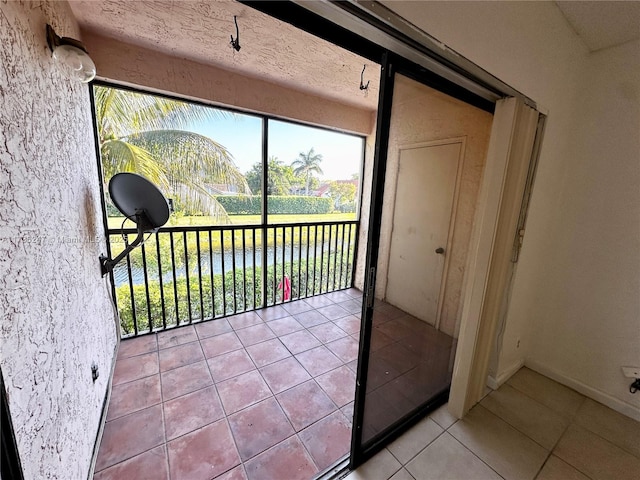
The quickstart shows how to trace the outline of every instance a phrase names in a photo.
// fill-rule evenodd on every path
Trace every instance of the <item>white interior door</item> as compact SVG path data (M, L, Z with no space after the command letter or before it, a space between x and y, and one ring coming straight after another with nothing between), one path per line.
M432 325L437 325L442 284L455 196L456 182L462 145L460 141L453 143L434 143L422 146L401 149L400 154L389 261L386 301Z

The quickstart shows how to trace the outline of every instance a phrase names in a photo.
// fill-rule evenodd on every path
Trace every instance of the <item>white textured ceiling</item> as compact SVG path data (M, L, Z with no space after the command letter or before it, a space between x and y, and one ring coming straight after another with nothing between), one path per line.
M172 55L266 80L344 103L375 110L377 106L379 67L365 59L239 3L230 0L192 1L71 0L70 5L81 27L85 30ZM236 52L230 45L230 35L236 36L233 15L237 15L240 32L240 51ZM368 64L364 80L371 80L368 93L364 93L359 89L360 75L364 64Z
M625 43L640 38L640 1L557 1L556 3L569 23L591 52Z

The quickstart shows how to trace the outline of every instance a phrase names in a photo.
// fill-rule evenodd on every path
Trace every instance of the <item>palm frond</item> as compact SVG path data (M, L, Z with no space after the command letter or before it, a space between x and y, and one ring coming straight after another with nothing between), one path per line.
M177 129L184 128L205 121L233 115L232 113L218 109L147 94L143 94L114 88L95 86L95 93L97 113L99 121L99 133L102 141L108 138L121 138L144 130Z
M180 183L194 185L202 185L212 183L220 183L237 186L239 193L250 193L249 187L243 174L237 169L232 156L225 147L207 137L191 132L176 130L156 130L143 132L128 136L125 140L146 150L166 169L169 178Z
M167 189L169 185L166 168L156 160L152 154L147 150L139 146L120 140L108 140L101 145L101 154L103 161L104 175L106 183L115 174L121 172L133 172L142 175L162 189Z
M216 224L230 224L231 220L224 208L215 198L201 186L196 186L179 182L172 182L169 195L172 198L176 199L179 203L180 208L190 212L199 212L213 217Z

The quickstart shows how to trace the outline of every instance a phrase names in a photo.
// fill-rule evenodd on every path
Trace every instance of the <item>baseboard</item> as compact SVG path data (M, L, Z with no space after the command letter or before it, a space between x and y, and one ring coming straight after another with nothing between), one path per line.
M503 384L512 376L524 365L524 361L520 360L509 367L499 375L496 377L489 375L487 379L487 386L493 390L496 390Z
M525 366L566 386L598 402L603 404L616 411L637 421L640 421L640 409L635 407L608 394L583 383L583 382L567 376L545 365L533 360L528 359L524 363Z

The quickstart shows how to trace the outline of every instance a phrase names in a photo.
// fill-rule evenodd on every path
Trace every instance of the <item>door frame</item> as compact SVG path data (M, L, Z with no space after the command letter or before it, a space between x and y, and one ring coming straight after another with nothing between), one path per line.
M451 249L455 227L455 222L457 215L466 148L466 136L459 136L442 139L404 144L398 145L398 156L397 171L394 188L393 202L390 206L393 211L393 219L395 220L395 212L401 164L400 166L401 155L403 151L435 146L460 144L460 150L456 167L456 174L450 218L449 223L445 248L445 253L443 270L440 282L434 327L438 329L440 325L444 296L446 292L446 281L448 274L451 256L447 254ZM392 219L392 227L388 237L388 247L384 289L384 297L386 297L388 287L389 269L391 254L391 249L395 227L395 223Z

